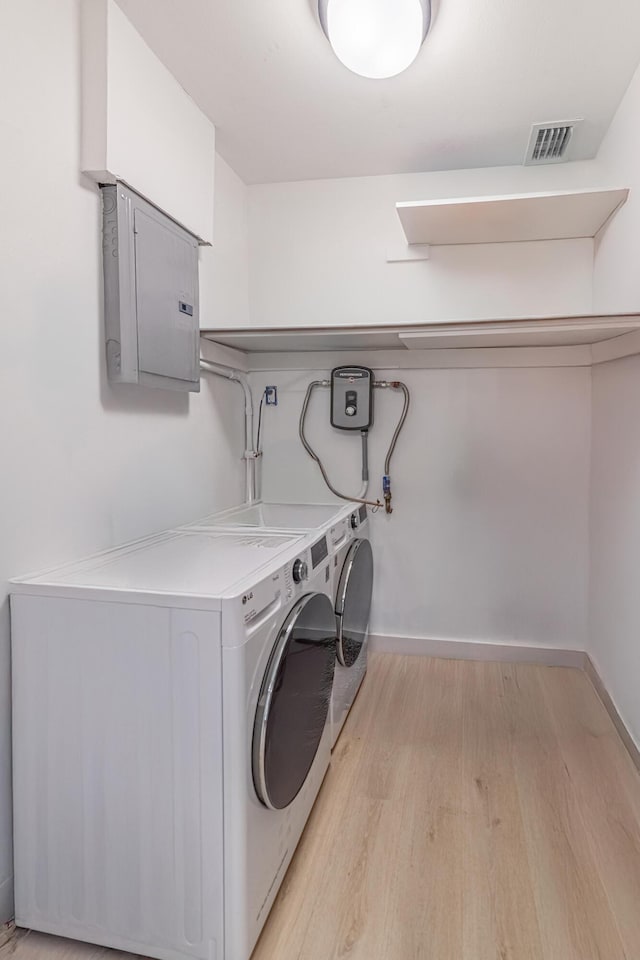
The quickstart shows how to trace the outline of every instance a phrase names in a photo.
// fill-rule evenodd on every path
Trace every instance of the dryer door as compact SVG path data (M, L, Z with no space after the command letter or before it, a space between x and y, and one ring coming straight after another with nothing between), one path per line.
M366 640L370 614L373 580L373 556L369 539L356 539L349 548L341 573L336 598L337 634L337 654L340 664L347 667L352 666L358 658Z
M326 724L335 667L335 616L329 597L315 592L300 599L286 620L275 643L262 684L255 720L252 752L254 785L260 800L270 809L283 809L292 802L304 784L315 757Z

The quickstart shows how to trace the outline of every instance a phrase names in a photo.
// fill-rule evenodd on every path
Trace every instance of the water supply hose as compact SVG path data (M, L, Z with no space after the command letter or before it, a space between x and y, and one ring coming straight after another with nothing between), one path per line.
M385 511L388 515L394 511L391 505L392 496L391 487L391 462L396 446L397 442L406 420L409 409L410 401L410 396L408 388L404 382L400 381L375 381L373 387L399 389L404 393L404 399L402 412L391 441L385 460L383 482L383 497L385 505Z
M362 456L362 480L364 485L368 488L369 476L368 440L368 430L361 430ZM364 496L366 493L366 488L361 495Z
M355 497L346 495L340 492L333 486L319 457L310 445L305 435L305 424L308 407L312 393L318 387L330 387L330 381L324 380L315 380L308 384L299 420L299 435L302 443L309 456L317 463L325 483L331 492L340 499L356 503L362 503L377 509L382 506L382 502L364 499L368 485L368 464L367 460L368 454L368 436L366 431L362 431L362 441L363 463L362 469L363 489L360 496Z
M368 430L361 431L362 447L362 474L363 486L359 496L355 497L345 495L336 490L332 484L320 459L310 445L305 435L305 425L307 412L312 392L318 387L330 387L330 380L315 380L308 385L303 404L299 422L299 433L302 444L311 458L317 463L327 487L337 497L351 502L364 503L375 508L382 506L381 502L364 499L368 488ZM401 381L374 381L373 387L401 390L404 396L402 412L393 434L385 459L383 482L383 497L386 514L392 514L391 463L401 431L404 426L410 406L410 394L407 385Z

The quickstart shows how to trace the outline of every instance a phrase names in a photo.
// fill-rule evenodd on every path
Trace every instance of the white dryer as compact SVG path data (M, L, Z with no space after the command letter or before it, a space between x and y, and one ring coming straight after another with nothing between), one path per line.
M22 926L168 960L248 960L279 887L330 762L330 732L327 719L335 661L335 629L327 539L181 530L150 538L44 575L13 583L11 604L14 681L14 761L16 920Z
M369 620L373 587L374 563L368 531L368 520L367 507L363 504L350 512L348 517L343 518L331 527L328 535L331 553L332 583L336 623L336 650L337 658L331 704L332 749L336 742L359 690L367 669Z

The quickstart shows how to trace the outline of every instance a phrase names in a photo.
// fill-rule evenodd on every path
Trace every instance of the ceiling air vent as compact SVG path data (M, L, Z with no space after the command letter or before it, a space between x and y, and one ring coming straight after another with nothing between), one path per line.
M548 123L533 124L524 164L529 165L559 163L567 160L569 147L576 126L581 123L580 119L568 122Z

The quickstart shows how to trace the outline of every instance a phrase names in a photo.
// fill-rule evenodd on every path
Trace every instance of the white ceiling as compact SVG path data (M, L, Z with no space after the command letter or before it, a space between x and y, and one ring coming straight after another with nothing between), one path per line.
M640 0L511 0L438 0L431 32L416 62L406 73L388 80L366 80L350 73L333 54L318 22L315 0L117 0L149 44L218 127L218 151L247 183L368 175L522 163L532 122L586 119L573 141L572 160L593 157L640 58Z

